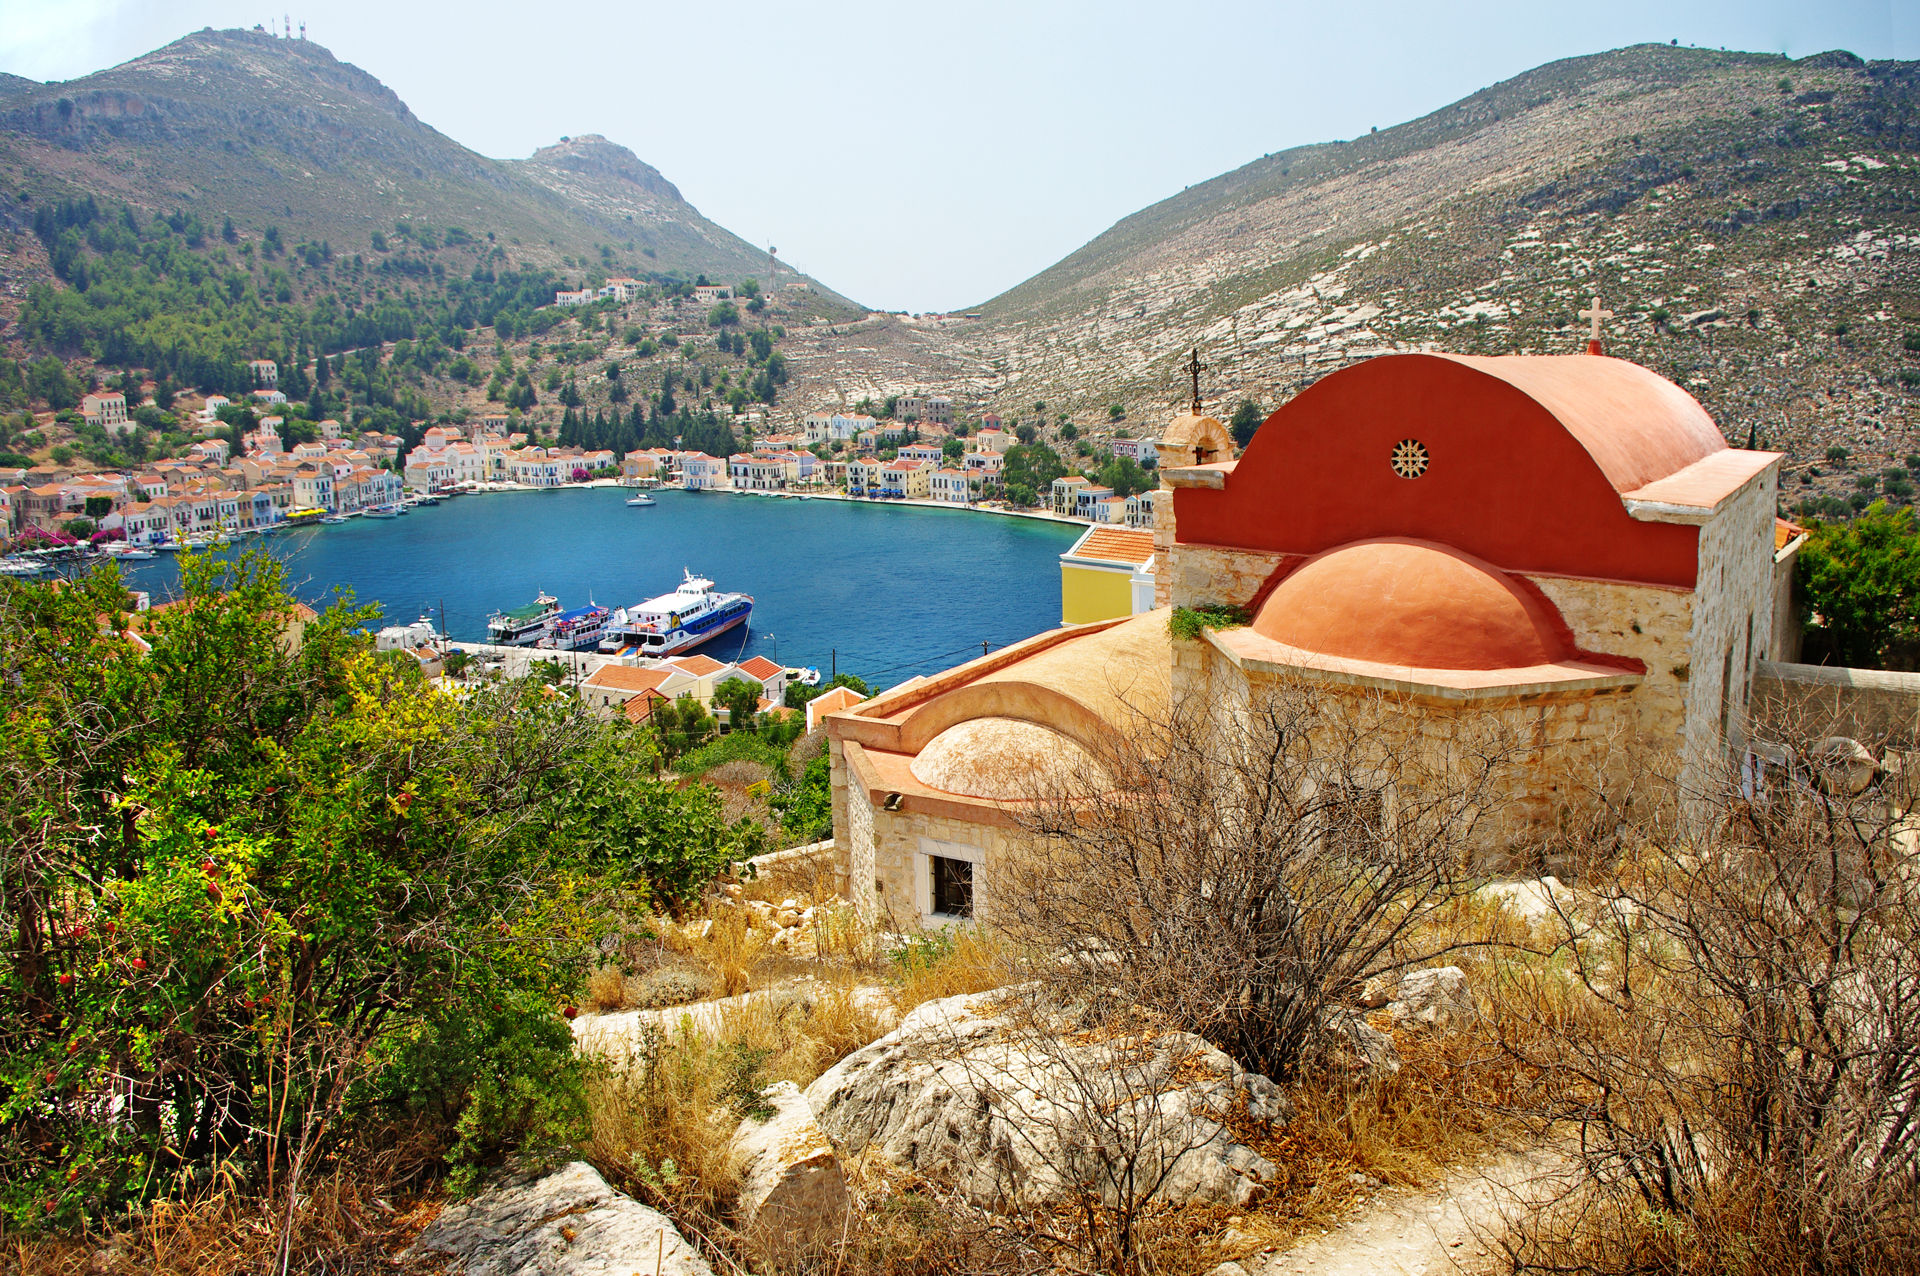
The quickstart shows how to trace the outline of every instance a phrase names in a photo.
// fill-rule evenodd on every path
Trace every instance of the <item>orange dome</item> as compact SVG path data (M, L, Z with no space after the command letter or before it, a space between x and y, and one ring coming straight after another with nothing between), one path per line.
M1262 605L1252 627L1257 633L1288 646L1345 659L1419 668L1490 670L1552 664L1572 655L1552 606L1522 590L1511 578L1484 561L1439 543L1406 539L1356 541L1313 556L1283 580Z

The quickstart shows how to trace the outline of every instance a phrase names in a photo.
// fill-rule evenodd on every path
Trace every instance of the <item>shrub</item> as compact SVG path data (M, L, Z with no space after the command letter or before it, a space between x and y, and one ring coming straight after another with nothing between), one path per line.
M629 1008L646 1009L664 1008L696 1002L710 996L713 990L713 980L698 972L683 968L669 967L657 970L636 981L627 990L626 1004Z
M1171 635L1177 639L1197 640L1205 629L1225 629L1246 626L1252 622L1251 613L1238 605L1213 605L1198 607L1175 607L1169 617L1168 624Z
M459 702L428 690L415 667L373 659L360 632L371 614L341 602L288 638L293 606L279 563L256 551L232 560L182 556L181 604L149 615L144 653L97 617L127 612L131 602L111 568L62 588L0 583L0 648L9 653L9 678L0 681L0 786L12 835L0 854L0 927L23 939L0 953L0 1163L0 1209L16 1223L102 1214L226 1167L296 1193L303 1174L395 1115L428 1122L463 1165L481 1165L516 1140L560 1140L579 1111L561 995L578 980L596 901L582 842L566 819L569 777L601 727L576 706L518 683Z

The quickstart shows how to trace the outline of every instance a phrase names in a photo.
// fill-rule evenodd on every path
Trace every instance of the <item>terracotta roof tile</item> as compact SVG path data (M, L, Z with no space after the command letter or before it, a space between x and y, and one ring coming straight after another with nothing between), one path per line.
M777 675L782 672L783 667L763 656L756 656L738 666L742 671L764 681L766 678Z
M1153 535L1150 531L1106 526L1095 526L1068 553L1068 557L1132 565L1143 563L1153 556Z
M693 655L669 661L674 667L695 677L703 677L724 669L726 666L708 656L702 655Z
M603 690L629 692L637 694L656 689L671 676L670 671L655 668L649 669L609 664L598 669L581 684Z

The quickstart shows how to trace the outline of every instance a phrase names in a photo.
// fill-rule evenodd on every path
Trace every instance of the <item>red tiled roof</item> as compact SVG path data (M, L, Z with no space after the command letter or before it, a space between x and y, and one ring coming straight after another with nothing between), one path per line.
M625 702L623 712L629 722L638 723L645 721L659 705L669 703L669 698L659 691L650 689L641 692Z
M1069 552L1069 557L1132 565L1142 563L1153 556L1153 534L1147 530L1097 526L1089 531Z
M780 674L783 667L763 656L756 656L738 666L742 671L764 681L766 678Z
M725 668L723 664L705 655L693 655L672 660L668 662L676 668L696 677L704 677Z
M608 664L599 668L581 684L603 690L632 692L637 694L656 689L671 676L669 671L655 668L648 669Z

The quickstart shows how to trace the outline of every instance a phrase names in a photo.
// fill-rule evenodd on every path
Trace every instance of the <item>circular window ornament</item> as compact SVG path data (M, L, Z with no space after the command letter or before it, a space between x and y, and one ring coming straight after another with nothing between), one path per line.
M1418 478L1426 472L1430 462L1430 458L1427 448L1417 440L1405 439L1395 445L1390 456L1391 467L1396 475L1409 480Z

